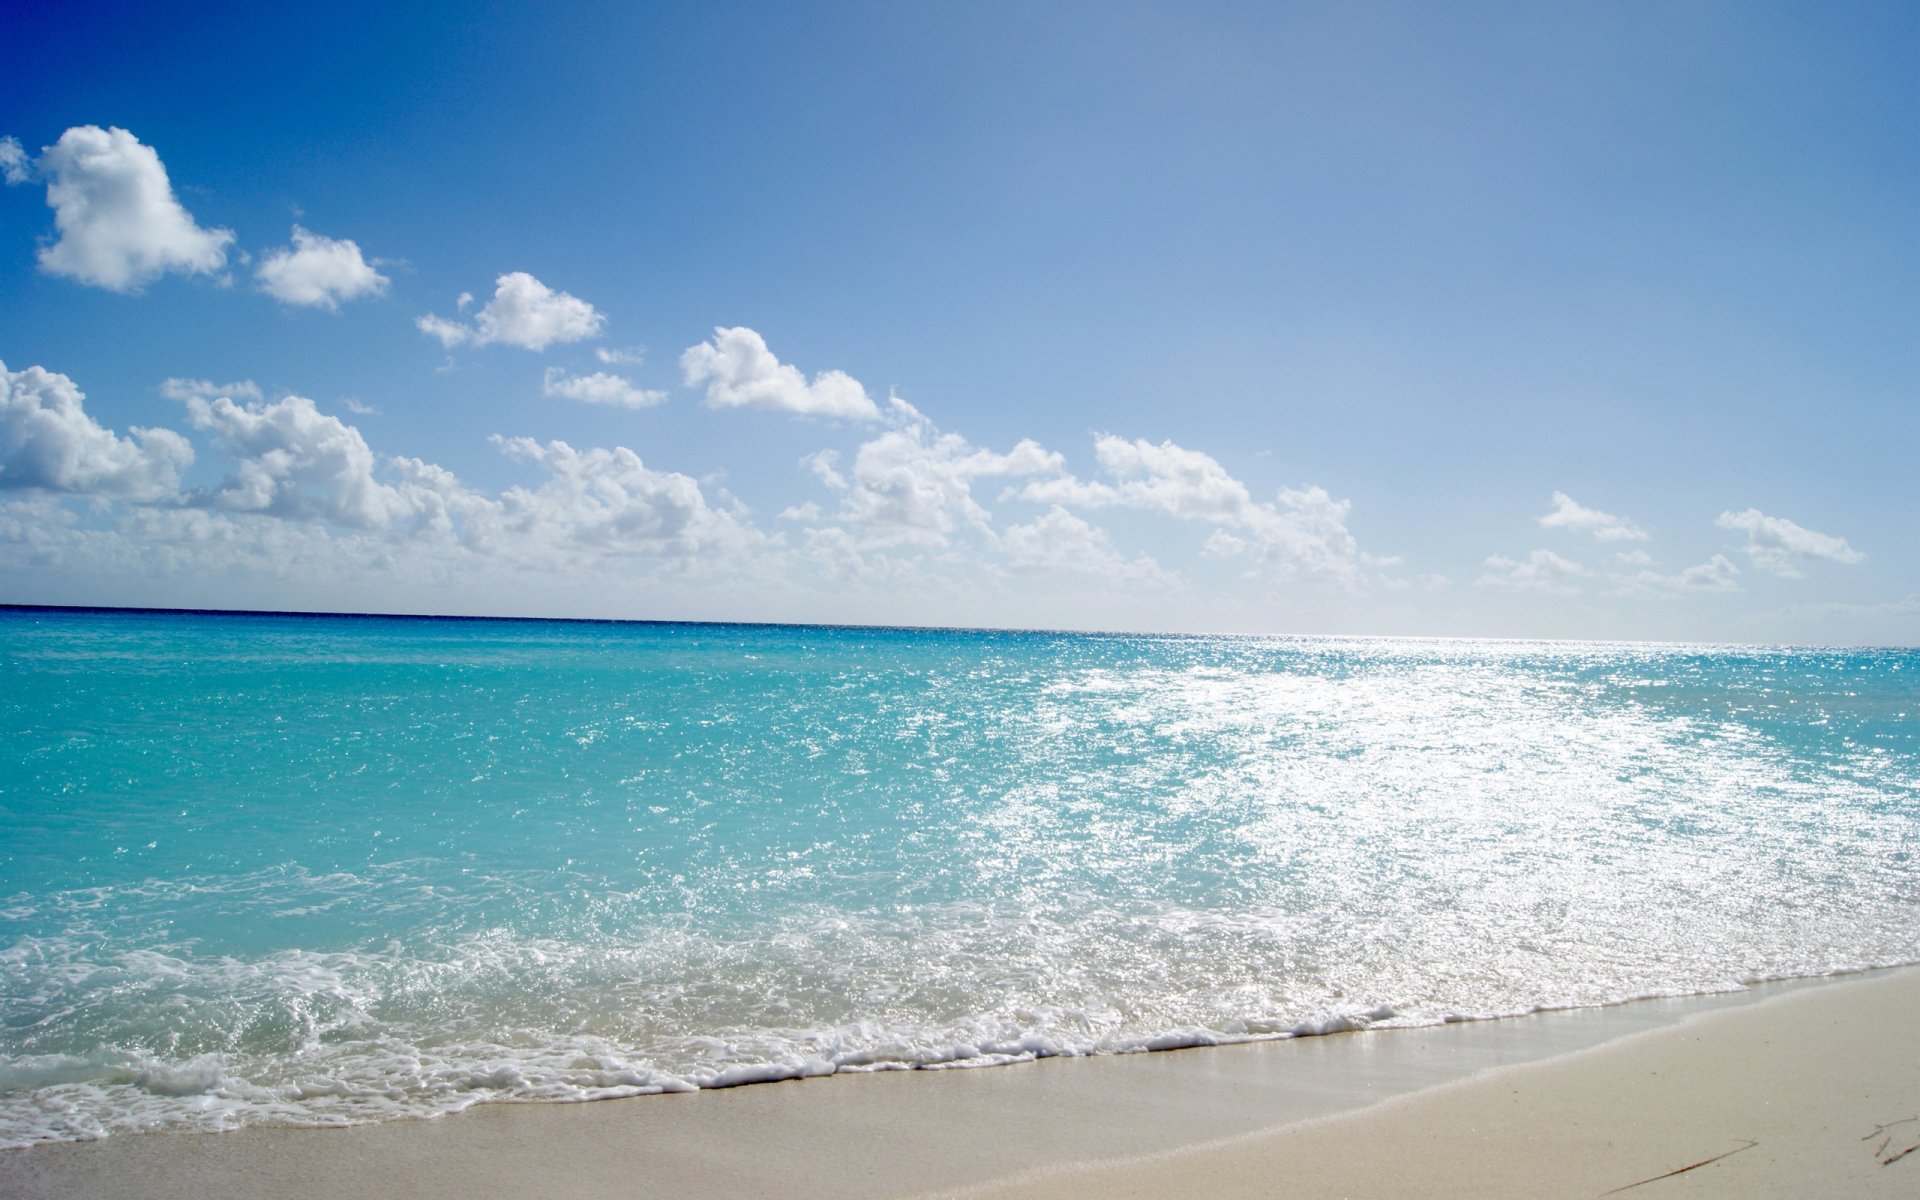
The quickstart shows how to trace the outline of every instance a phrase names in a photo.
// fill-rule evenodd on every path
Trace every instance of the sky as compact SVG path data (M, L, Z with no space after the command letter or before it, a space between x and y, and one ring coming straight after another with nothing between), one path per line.
M233 5L13 5L0 117L0 602L1224 632L1920 644L1920 5L1904 4L535 4Z

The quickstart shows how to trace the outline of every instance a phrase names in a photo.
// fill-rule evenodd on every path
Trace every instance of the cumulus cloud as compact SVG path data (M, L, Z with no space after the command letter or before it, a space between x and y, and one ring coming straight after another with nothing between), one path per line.
M838 491L845 491L849 485L847 480L836 467L840 456L836 450L827 449L805 457L801 461L824 485Z
M716 327L712 340L687 348L680 360L687 387L706 386L705 404L714 408L763 408L805 415L872 421L881 418L880 410L857 381L840 370L822 371L810 383L796 367L779 362L758 332L746 327Z
M1163 588L1175 585L1179 581L1144 553L1128 560L1116 549L1107 532L1056 505L1031 522L1010 526L1001 534L999 548L1013 568L1023 572L1034 573L1066 571L1124 582L1137 586Z
M589 303L568 293L553 290L527 272L511 272L497 277L495 294L469 324L429 314L416 319L416 326L448 347L464 344L479 346L500 342L540 352L550 345L575 342L599 336L606 318ZM472 298L463 293L459 307L464 312Z
M1287 574L1311 574L1353 583L1358 579L1363 557L1346 524L1351 502L1332 498L1323 488L1279 489L1273 501L1260 501L1212 456L1165 441L1157 444L1102 434L1095 440L1095 457L1110 480L1089 482L1072 476L1034 481L1007 493L1022 500L1071 507L1125 507L1223 526L1208 537L1202 552L1212 557L1248 556L1259 566Z
M292 246L271 252L257 264L255 273L260 289L285 304L337 309L342 301L384 293L391 281L367 261L354 240L321 237L295 224L292 231Z
M645 347L614 348L597 347L594 352L598 361L605 365L624 365L635 366L642 365L645 360Z
M1488 556L1484 565L1490 569L1479 577L1477 584L1517 591L1532 591L1570 595L1578 590L1575 582L1591 574L1586 568L1545 549L1536 549L1522 562L1500 555Z
M114 291L133 292L165 273L216 274L225 269L232 231L200 228L175 197L166 171L157 153L126 130L88 125L70 128L30 164L16 141L0 154L0 167L9 183L20 183L35 173L47 180L47 204L53 209L57 237L38 252L41 270Z
M265 404L256 385L173 378L162 386L231 466L219 484L181 492L179 474L195 457L187 439L172 431L139 429L122 439L91 421L71 380L36 367L15 373L0 366L0 561L14 567L63 561L79 570L158 572L172 579L231 570L236 578L294 574L313 582L362 584L396 572L453 586L481 563L509 572L598 571L612 564L652 562L683 572L750 570L785 560L745 553L772 541L722 489L716 506L690 476L650 468L629 448L575 449L565 443L494 437L504 454L541 469L543 480L490 495L477 491L444 468L415 458L377 456L358 430L296 395ZM84 520L73 499L87 500Z
M322 519L359 529L380 528L407 509L406 501L395 489L373 478L377 459L358 430L318 410L312 399L291 395L271 404L255 402L239 404L227 396L188 395L185 400L192 425L212 433L236 460L236 470L216 488L197 497L201 502L220 509Z
M604 371L581 376L570 376L561 368L549 368L543 375L542 394L551 398L561 398L598 405L637 409L659 404L668 397L664 391L641 389L625 378Z
M1754 507L1740 512L1724 511L1715 521L1717 527L1747 533L1748 541L1744 548L1754 566L1782 577L1801 578L1800 563L1815 560L1852 564L1864 561L1867 555L1852 548L1844 538L1809 530L1785 518L1770 517Z
M34 366L12 373L0 362L0 489L33 489L48 492L146 502L169 500L179 492L179 473L192 463L195 454L186 439L168 429L132 427L129 438L122 438L95 422L84 410L84 395L69 377Z
M1103 434L1095 440L1095 459L1116 482L1084 481L1071 476L1028 484L1017 493L1022 500L1085 507L1123 506L1161 512L1182 519L1239 523L1256 504L1248 489L1211 456L1166 441L1155 445L1143 439L1130 440Z
M502 531L535 545L561 545L614 554L643 554L686 561L744 548L765 538L733 513L709 505L697 481L687 475L648 468L637 454L624 447L577 450L563 441L542 443L526 437L496 437L492 439L507 456L542 467L551 477L537 489L514 487L501 495L495 520Z
M961 527L990 532L991 516L971 495L972 481L987 477L1025 476L1060 471L1063 460L1031 440L1023 440L1003 454L976 448L959 435L942 432L904 401L893 399L892 406L898 426L860 445L848 474L842 477L828 456L816 456L812 461L826 483L838 479L845 492L838 514L842 522L863 527L872 541L941 546Z
M1537 519L1540 526L1550 528L1564 528L1577 532L1590 533L1597 541L1608 542L1649 540L1650 535L1632 522L1612 514L1580 505L1564 492L1557 491L1551 496L1555 510Z
M1734 591L1741 590L1737 578L1740 573L1738 567L1723 555L1715 554L1708 561L1685 569L1674 577L1675 586L1683 590L1706 591Z

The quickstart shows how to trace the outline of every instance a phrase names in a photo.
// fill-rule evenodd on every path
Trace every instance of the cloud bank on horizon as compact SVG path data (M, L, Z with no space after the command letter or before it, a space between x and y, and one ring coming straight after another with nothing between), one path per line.
M1912 628L1919 585L1887 593L1884 570L1913 568L1874 524L1834 526L1769 473L1716 466L1695 482L1601 471L1571 442L1561 460L1483 461L1504 509L1403 456L1374 473L1324 467L1317 437L1339 405L1302 402L1243 439L1232 416L1270 403L1255 360L1243 394L1181 393L1178 374L1139 382L1156 400L1122 408L1074 390L1140 334L1066 313L1035 337L1057 350L1048 383L1021 400L925 395L910 346L878 351L883 333L835 338L805 319L811 296L833 285L793 267L795 300L736 284L772 256L750 227L696 295L615 294L543 236L499 235L494 260L445 262L372 204L262 217L159 147L120 125L71 124L34 152L17 136L0 137L0 172L13 196L45 190L37 227L0 225L0 254L29 264L39 302L91 313L103 336L130 306L171 306L181 326L229 320L302 331L304 355L277 355L267 338L190 358L157 339L139 352L58 357L0 334L0 600L609 616L1290 631L1878 639ZM409 391L462 387L476 399L414 412ZM286 195L264 167L258 191ZM1876 592L1849 583L1881 569Z

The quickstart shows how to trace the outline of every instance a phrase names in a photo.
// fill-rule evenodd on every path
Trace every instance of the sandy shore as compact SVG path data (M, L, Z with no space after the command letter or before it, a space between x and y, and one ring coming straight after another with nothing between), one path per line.
M475 1195L883 1197L1331 1196L1595 1197L1619 1190L1627 1196L1918 1196L1920 1185L1920 1131L1920 970L1908 969L1714 998L1655 1002L1425 1030L1380 1032L1184 1052L1048 1062L993 1070L878 1074L584 1105L487 1105L449 1118L335 1130L252 1130L220 1135L132 1137L0 1153L0 1196L210 1198L284 1194L469 1198Z

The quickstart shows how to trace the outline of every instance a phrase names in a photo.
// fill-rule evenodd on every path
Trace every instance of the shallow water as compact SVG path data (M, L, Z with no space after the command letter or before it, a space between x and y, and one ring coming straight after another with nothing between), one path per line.
M0 620L0 1144L258 1122L326 1124L448 1111L487 1100L591 1098L859 1069L986 1063L1475 1017L1920 960L1920 652L1450 641L1106 636L873 629L17 612Z

